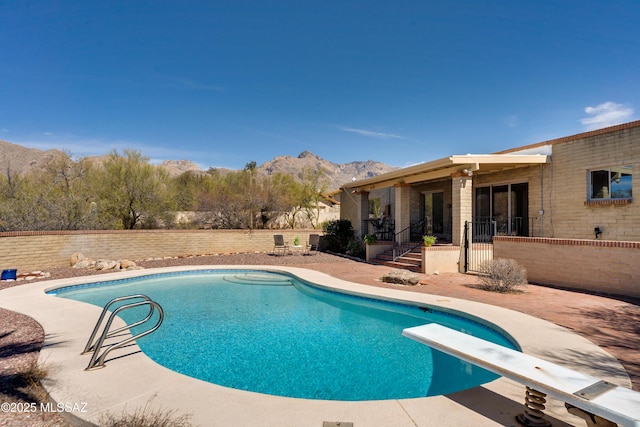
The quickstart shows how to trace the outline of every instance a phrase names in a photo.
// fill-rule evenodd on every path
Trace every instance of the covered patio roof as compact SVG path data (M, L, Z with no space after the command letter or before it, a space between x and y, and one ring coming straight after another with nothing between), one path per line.
M369 191L382 188L386 188L400 184L411 184L419 182L450 177L461 174L497 172L502 170L539 164L549 163L551 156L544 154L467 154L465 155L455 155L396 170L373 177L344 184L342 188L359 191Z

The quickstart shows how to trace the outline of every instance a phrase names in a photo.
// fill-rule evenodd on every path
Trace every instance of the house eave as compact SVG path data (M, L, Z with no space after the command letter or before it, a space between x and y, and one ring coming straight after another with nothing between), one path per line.
M550 162L550 156L541 154L468 154L464 155L454 155L396 170L373 177L344 184L342 188L355 191L370 191L376 189L385 188L397 185L410 184L425 181L446 178L460 174L476 173L476 171L487 172L546 163Z

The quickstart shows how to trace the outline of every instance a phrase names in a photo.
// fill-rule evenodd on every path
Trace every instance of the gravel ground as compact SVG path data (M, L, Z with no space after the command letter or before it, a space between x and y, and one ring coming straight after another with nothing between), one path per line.
M33 387L28 379L31 368L36 364L44 339L44 330L34 319L24 315L0 308L0 404L5 404L0 412L0 426L5 427L66 427L71 425L59 413L40 411L40 403L46 400L41 391ZM175 258L152 259L136 261L137 265L144 268L153 268L186 265L290 265L301 266L315 264L353 263L350 259L324 253L318 253L311 256L294 255L290 256L275 256L265 253L239 253L226 255L209 255ZM24 286L37 281L59 279L108 273L114 271L98 271L90 269L75 269L71 267L43 269L47 276L26 281L0 281L0 290L14 286Z

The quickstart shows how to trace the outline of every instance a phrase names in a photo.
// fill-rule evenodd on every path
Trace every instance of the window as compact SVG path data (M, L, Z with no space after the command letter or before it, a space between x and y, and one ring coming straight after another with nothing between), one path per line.
M626 166L611 167L605 169L591 170L589 173L589 200L632 199L632 168L630 164Z

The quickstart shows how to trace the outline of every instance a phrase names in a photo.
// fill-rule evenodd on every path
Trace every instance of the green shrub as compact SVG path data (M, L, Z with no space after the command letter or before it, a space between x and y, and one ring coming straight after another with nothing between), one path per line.
M366 249L361 240L353 237L347 246L347 248L345 252L346 254L357 258L364 259L366 258Z
M525 269L514 260L510 259L494 259L483 264L480 268L482 287L483 289L496 292L505 293L512 291L514 287L527 284L527 274Z
M437 237L432 235L424 235L423 238L425 247L426 246L430 246L434 245L437 240Z
M366 244L375 244L377 241L377 236L374 234L366 234L363 239Z
M340 220L335 220L329 221L323 224L324 235L327 246L327 250L338 253L346 253L350 243L352 241L354 234L354 230L350 221L342 219Z

